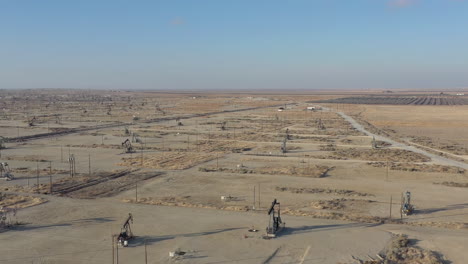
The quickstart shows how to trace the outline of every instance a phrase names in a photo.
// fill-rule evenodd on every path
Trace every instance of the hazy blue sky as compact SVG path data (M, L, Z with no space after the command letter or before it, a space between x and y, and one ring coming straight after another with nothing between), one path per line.
M0 88L80 88L133 89L276 89L385 88L453 88L468 87L468 1L458 0L256 0L171 0L164 1L74 0L0 0Z

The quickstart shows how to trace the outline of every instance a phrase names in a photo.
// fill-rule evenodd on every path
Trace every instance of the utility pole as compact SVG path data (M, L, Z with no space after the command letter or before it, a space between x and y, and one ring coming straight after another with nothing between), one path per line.
M389 218L391 221L392 217L392 195L390 198L390 211Z
M74 154L71 154L69 157L69 162L70 172L70 176L72 177L74 176L76 172L75 169L75 159Z
M256 196L256 187L254 184L253 193L253 210L255 210Z
M37 162L37 178L36 176L37 181L37 185L36 190L38 194L39 192L39 162Z
M197 148L197 152L199 152L198 136L198 131L197 129L196 139L196 143L195 143Z
M387 159L387 161L386 176L386 181L388 182L389 167L389 163Z
M144 243L145 248L144 246L145 252L145 264L149 263L148 262L147 257L147 243L145 239L145 245Z
M258 185L258 208L260 209L261 208L260 203L260 182Z
M118 249L118 245L116 242L116 263L118 264L119 262L119 256Z
M61 161L63 164L63 145L61 145Z
M138 203L138 190L137 185L138 181L136 179L135 184L135 202Z
M90 154L88 154L89 168L89 177L91 177L91 161Z
M114 236L115 235L111 234L111 238L112 250L112 264L115 264L115 253L114 240Z
M50 194L52 194L53 189L52 182L52 174L50 174L49 177L49 186L50 184L49 188L50 186L49 193Z

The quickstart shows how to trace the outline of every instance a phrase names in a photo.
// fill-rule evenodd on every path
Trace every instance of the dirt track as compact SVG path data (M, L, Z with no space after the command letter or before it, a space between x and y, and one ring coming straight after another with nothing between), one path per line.
M431 159L433 163L442 165L455 166L460 167L464 169L468 169L468 164L451 159L439 156L428 152L418 148L401 143L380 135L374 134L368 131L361 125L355 120L351 117L347 115L342 112L338 112L344 119L351 123L354 128L364 133L369 136L373 137L377 140L383 141L387 142L391 144L395 147L425 155Z

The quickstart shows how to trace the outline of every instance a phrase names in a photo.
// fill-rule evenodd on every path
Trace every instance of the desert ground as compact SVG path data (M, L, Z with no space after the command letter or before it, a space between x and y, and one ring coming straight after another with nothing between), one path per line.
M468 240L468 158L467 139L468 119L464 96L402 92L384 100L375 100L383 91L349 92L307 92L193 93L63 90L0 90L0 162L7 163L11 179L0 180L1 225L0 230L0 263L342 263L465 263L468 258L466 247ZM274 238L266 239L265 235L270 219L268 212L274 199L280 203L281 217L286 226ZM130 212L134 216L130 225L134 236L127 247L117 245L116 238ZM410 190L414 213L407 216L401 214L402 194Z

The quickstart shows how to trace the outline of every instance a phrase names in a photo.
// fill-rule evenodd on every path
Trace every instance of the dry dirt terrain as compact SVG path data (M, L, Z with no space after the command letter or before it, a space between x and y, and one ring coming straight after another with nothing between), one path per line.
M463 144L466 106L462 105L430 105L384 105L328 101L355 95L334 93L284 94L254 93L239 94L221 93L216 94L108 91L54 90L0 91L0 162L5 163L2 175L9 171L14 178L0 181L0 212L4 218L0 226L0 263L334 263L465 263L468 238L468 177ZM280 204L285 228L273 239L263 239L270 219L267 212L275 198ZM116 246L116 238L130 212L134 216L130 225L134 235L128 247ZM414 214L405 217L400 214L402 192L411 191ZM184 252L180 255L170 256L170 252Z

